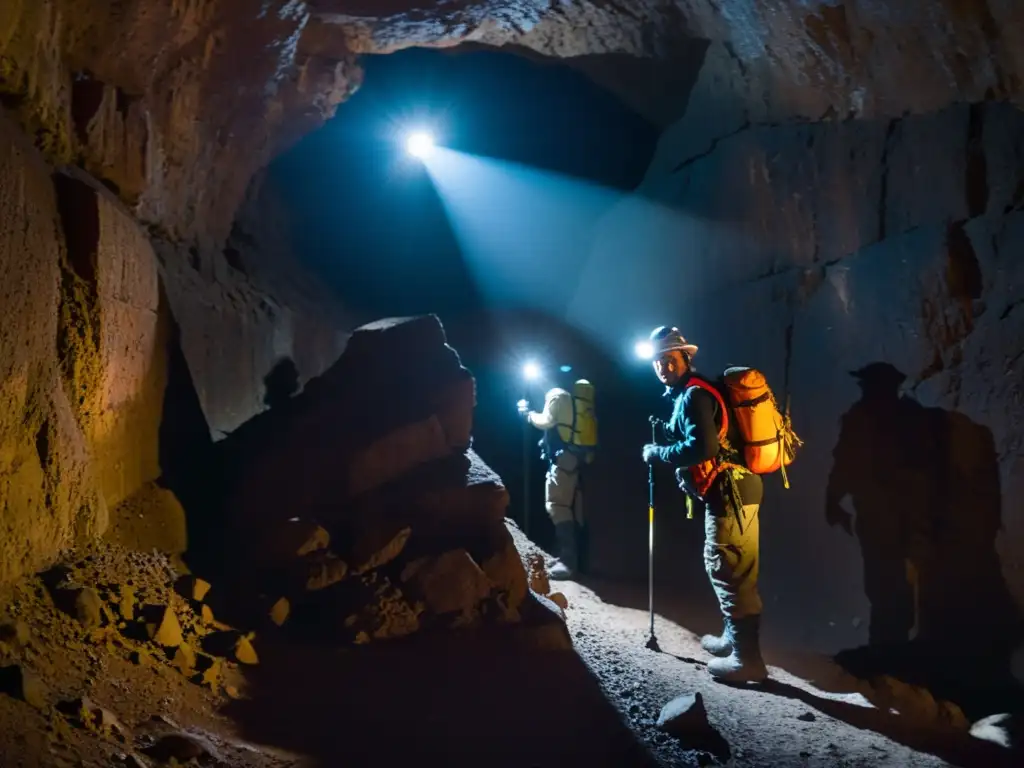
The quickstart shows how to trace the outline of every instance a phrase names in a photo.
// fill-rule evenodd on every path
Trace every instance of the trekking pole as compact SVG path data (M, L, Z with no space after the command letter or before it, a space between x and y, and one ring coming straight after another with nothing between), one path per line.
M648 462L649 504L649 528L648 547L649 551L648 576L649 610L650 625L649 630L649 637L645 647L652 650L660 651L654 628L654 604L653 600L654 578L654 475L653 462ZM657 443L657 438L656 430L659 420L652 415L649 419L652 431L651 443Z
M530 427L527 415L529 407L528 400L523 397L517 404L519 414L522 421L523 451L523 485L522 508L522 529L525 536L529 537L529 525L530 509L529 500L530 452L529 447Z

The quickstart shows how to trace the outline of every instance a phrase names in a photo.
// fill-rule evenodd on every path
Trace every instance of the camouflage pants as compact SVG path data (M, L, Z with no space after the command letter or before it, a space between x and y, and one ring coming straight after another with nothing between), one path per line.
M549 466L546 478L545 491L545 507L554 525L574 521L579 525L583 525L582 491L579 480L580 462L576 455L564 450Z
M736 619L762 613L762 604L757 584L759 572L759 504L744 505L738 518L729 501L722 505L708 503L705 516L705 541L704 552L705 568L718 599L723 615Z

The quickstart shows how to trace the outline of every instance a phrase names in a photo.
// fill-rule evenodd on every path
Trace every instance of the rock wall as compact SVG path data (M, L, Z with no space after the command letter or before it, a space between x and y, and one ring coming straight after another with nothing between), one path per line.
M226 237L254 173L267 164L274 152L318 125L358 84L360 75L350 56L337 46L330 58L309 56L300 51L300 37L310 15L305 2L278 0L254 5L246 0L210 0L161 2L82 3L71 0L13 0L0 8L0 91L8 108L14 108L47 156L59 163L77 162L110 187L145 221L159 226L173 241L198 241L201 246L219 246Z
M125 504L138 513L137 494L146 494L164 473L168 452L190 450L190 444L169 447L170 435L179 434L182 397L193 396L201 430L191 440L213 440L264 409L265 377L282 357L295 361L295 387L325 369L344 348L344 321L323 292L302 282L301 274L275 240L273 210L260 215L269 193L256 188L235 230L235 250L227 253L182 249L150 236L110 190L78 169L54 169L10 119L0 112L0 217L0 258L5 276L0 302L3 319L0 346L0 583L44 565L69 545L103 534ZM169 387L177 360L184 385ZM254 220L265 235L252 234Z
M180 331L181 344L204 417L214 438L219 440L265 408L266 378L281 362L293 361L297 375L295 384L300 388L310 378L326 370L343 350L350 329L356 326L351 316L340 308L334 296L305 272L292 252L288 218L274 188L265 184L261 173L251 187L223 249L202 249L157 238L154 242L161 264L170 306Z
M0 579L6 580L34 567L75 539L103 532L108 515L88 455L88 445L78 420L84 415L73 389L66 386L56 354L64 272L71 268L62 236L55 189L49 170L31 146L7 121L0 122L0 213L0 263L3 269L2 316L0 327L0 501ZM72 348L79 340L66 340Z
M698 364L710 373L732 364L752 364L764 369L778 391L791 396L796 429L808 442L791 473L791 490L771 479L763 519L763 586L775 627L786 625L804 641L830 649L866 640L872 612L864 578L899 591L905 559L917 563L920 600L946 601L949 611L963 610L959 634L967 642L976 609L1002 616L1016 612L1000 579L1008 583L1018 605L1024 604L1024 445L1021 440L1024 313L1020 309L1022 269L1018 255L1024 236L1024 113L1002 103L957 104L931 113L897 118L755 125L720 86L715 57L728 55L713 45L684 117L665 132L644 184L606 220L570 316L609 346L622 344L624 314L644 328L669 321L701 347ZM877 362L890 363L905 377L901 407L892 384L890 406L863 402L853 371ZM828 484L863 523L851 537L826 522ZM620 307L640 307L604 321L588 304L612 284ZM901 420L907 412L930 414L944 423L936 432L924 421ZM902 541L905 531L921 532L927 554ZM677 557L665 561L666 580L686 570ZM638 222L647 229L647 240L636 240ZM877 585L871 597L880 611Z

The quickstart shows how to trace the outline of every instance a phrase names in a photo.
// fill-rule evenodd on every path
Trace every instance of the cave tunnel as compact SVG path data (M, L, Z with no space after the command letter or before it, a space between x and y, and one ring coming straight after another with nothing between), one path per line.
M1024 447L1021 424L1024 323L1019 252L1024 226L1024 10L1012 3L733 2L360 2L268 0L255 15L229 0L163 6L45 1L0 12L0 309L0 710L0 765L381 766L431 758L462 766L1019 765L1024 704ZM659 325L679 328L654 358L690 365L728 399L725 371L740 365L763 373L772 393L754 413L786 413L801 442L785 472L766 471L754 528L747 481L715 485L689 506L669 462L644 463L644 444L687 443L650 425L674 407L638 345ZM518 409L541 410L548 390L593 382L599 437L592 464L550 480L536 430ZM576 558L545 502L570 475L581 479L587 566L557 578ZM715 414L691 439L721 425L722 409L706 391L679 405L693 425L698 401ZM729 445L751 444L731 400ZM756 678L744 687L719 676L731 665Z

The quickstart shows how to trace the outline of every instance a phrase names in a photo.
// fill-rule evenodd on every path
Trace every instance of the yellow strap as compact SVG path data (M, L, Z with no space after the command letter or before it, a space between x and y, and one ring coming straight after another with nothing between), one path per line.
M693 519L693 501L692 497L688 494L685 495L686 505L686 519Z

